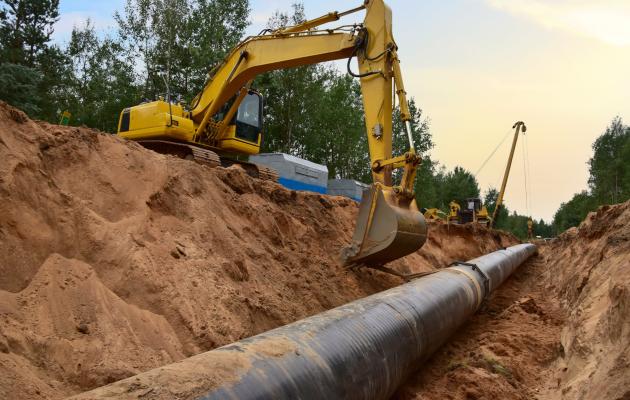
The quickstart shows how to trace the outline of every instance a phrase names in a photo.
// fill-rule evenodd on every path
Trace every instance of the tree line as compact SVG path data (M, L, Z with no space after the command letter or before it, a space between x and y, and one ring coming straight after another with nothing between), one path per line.
M184 104L188 104L203 87L208 73L235 46L244 38L251 10L249 0L127 0L123 9L113 14L116 25L112 33L99 32L90 21L73 29L68 42L62 45L51 40L54 26L59 19L59 0L0 0L0 99L22 109L34 118L58 123L61 111L67 110L73 115L69 124L93 127L106 132L116 132L120 110L145 100L152 100L166 94L165 79L169 84L171 93ZM349 178L367 182L371 181L370 166L359 82L331 65L310 65L302 67L273 71L259 76L253 86L264 95L265 103L265 120L262 151L288 153L328 166L331 178ZM627 198L630 175L627 171L628 144L624 153L614 154L624 136L627 144L628 129L617 119L594 146L595 154L591 162L590 189L563 205L555 216L553 226L541 221L535 221L535 231L545 237L576 223L596 204ZM436 207L446 211L451 200L463 201L470 197L481 197L479 185L473 174L461 167L448 170L428 154L434 145L429 120L411 97L412 134L416 150L423 159L416 180L417 199L421 207ZM276 12L267 23L268 30L303 22L306 18L303 5L297 2L290 13ZM503 208L496 226L526 237L528 218ZM396 108L393 126L393 146L395 155L407 150L407 137ZM483 197L491 213L498 193L491 188Z
M616 117L592 145L593 155L588 162L589 168L588 189L575 194L568 202L562 204L554 216L553 224L556 232L561 232L573 226L578 226L588 213L595 210L601 205L625 202L630 199L630 126L624 124L620 117Z

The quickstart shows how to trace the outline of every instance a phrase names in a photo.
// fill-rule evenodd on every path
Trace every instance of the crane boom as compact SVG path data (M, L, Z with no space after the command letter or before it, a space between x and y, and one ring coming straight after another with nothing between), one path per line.
M517 142L519 134L522 131L524 134L526 131L526 127L524 121L518 121L512 127L515 131L511 148L506 167L504 174L500 191L495 206L490 224L491 227L495 226L495 222L498 215L499 210L502 204L510 171Z

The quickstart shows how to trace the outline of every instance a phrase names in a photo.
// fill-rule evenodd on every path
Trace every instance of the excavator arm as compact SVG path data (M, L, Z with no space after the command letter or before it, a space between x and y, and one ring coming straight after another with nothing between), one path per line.
M363 5L343 13L333 13L293 26L247 38L232 50L221 63L211 71L204 89L193 101L188 116L194 128L193 142L210 143L220 141L227 130L222 128L227 126L255 77L265 72L335 60L348 59L348 72L360 79L372 172L374 183L363 199L352 244L342 252L345 264L381 265L417 250L426 241L426 227L424 219L417 207L413 190L416 168L420 160L414 150L411 136L410 117L397 54L397 47L392 34L392 17L390 8L381 0L366 0ZM402 155L392 156L392 113L394 94L398 96L402 118L409 136L410 149ZM366 13L364 23L332 29L317 29L320 25L337 20L342 16L364 9ZM400 184L393 185L392 170L403 168ZM351 61L355 56L358 62L358 72L351 72ZM225 116L217 121L218 111L225 110L226 104L231 104Z

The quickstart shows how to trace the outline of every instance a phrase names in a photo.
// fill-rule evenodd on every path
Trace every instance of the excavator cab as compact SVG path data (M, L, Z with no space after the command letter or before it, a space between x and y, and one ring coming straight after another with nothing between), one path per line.
M253 90L249 90L242 100L225 133L219 142L218 147L229 152L233 152L239 154L258 154L260 149L263 123L263 100L262 95ZM228 102L224 108L226 114L233 103ZM225 114L220 111L217 116L220 120Z

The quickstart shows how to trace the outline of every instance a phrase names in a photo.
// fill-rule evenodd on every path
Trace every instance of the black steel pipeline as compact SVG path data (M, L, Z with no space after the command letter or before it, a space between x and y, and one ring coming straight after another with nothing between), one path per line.
M470 316L476 311L486 296L498 287L513 271L537 250L533 244L521 244L452 266L400 286L270 331L112 384L80 395L76 399L139 398L222 399L385 399L390 397L401 383L414 371Z

